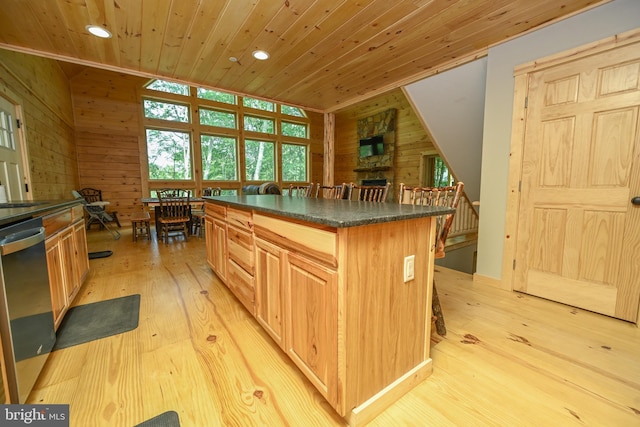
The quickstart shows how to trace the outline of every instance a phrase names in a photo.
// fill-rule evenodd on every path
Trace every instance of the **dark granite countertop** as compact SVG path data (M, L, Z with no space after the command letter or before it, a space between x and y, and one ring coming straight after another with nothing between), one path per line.
M67 207L70 207L80 203L80 201L75 199L69 200L41 200L0 203L0 226L14 223L21 220L45 215Z
M452 213L456 210L450 208L407 205L395 203L384 203L327 199L301 198L277 195L246 195L242 196L217 196L203 197L210 202L261 212L334 227L341 228L388 222Z

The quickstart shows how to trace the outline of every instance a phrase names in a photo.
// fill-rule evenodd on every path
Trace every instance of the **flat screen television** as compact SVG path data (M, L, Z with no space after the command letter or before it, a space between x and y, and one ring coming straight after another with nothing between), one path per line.
M361 158L373 156L380 155L384 154L384 140L383 135L377 135L372 137L364 139L359 139L359 157Z

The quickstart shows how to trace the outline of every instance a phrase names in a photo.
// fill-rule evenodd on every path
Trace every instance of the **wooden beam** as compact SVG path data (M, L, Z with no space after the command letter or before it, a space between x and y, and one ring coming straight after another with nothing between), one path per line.
M335 127L335 114L331 113L324 113L324 153L323 176L323 185L334 185L334 167Z

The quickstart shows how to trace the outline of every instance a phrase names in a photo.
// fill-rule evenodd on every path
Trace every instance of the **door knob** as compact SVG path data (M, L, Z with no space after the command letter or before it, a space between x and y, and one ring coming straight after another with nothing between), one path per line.
M640 205L640 196L636 196L631 199L631 203L634 205Z

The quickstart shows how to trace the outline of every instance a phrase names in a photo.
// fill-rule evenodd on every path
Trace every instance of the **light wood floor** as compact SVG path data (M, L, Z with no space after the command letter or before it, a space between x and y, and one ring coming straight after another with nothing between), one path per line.
M71 426L131 426L169 410L178 412L182 426L340 426L344 423L210 270L205 260L204 239L193 237L187 242L172 239L168 245L144 240L132 243L129 228L123 225L123 237L115 242L107 232L89 231L89 251L114 250L112 257L90 261L91 272L75 303L83 304L136 293L141 294L140 323L136 330L52 353L28 403L70 403ZM448 328L447 338L438 339L432 350L434 373L372 422L372 426L640 426L640 331L634 325L525 295L474 285L469 275L437 267L436 278Z

